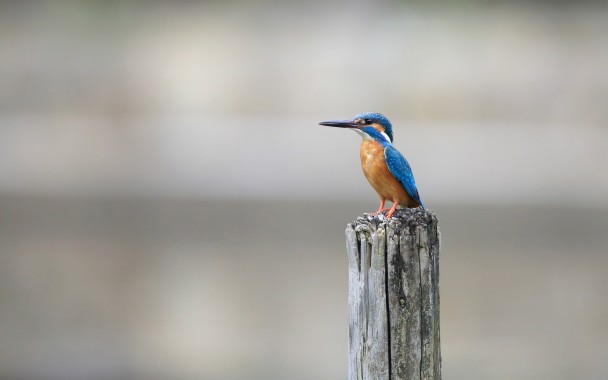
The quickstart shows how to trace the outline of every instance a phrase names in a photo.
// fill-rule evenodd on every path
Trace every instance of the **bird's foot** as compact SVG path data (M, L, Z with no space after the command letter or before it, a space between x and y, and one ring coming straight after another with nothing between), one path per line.
M382 214L384 214L384 212L390 210L390 208L382 208L380 209L375 212L371 212L370 215L375 216Z
M387 219L390 219L396 210L397 208L398 203L395 203L391 209L389 211L386 216Z

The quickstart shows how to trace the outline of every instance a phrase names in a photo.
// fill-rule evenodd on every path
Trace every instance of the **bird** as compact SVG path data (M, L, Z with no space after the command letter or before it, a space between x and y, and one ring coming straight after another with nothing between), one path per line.
M362 142L360 148L360 156L363 173L380 198L380 208L372 215L378 215L388 210L386 216L389 220L396 210L398 205L408 208L424 207L417 188L412 170L408 162L404 157L393 145L393 135L392 126L388 119L380 113L372 112L359 113L351 120L333 120L320 122L318 125L352 129L362 137ZM385 201L393 202L392 208L385 208Z

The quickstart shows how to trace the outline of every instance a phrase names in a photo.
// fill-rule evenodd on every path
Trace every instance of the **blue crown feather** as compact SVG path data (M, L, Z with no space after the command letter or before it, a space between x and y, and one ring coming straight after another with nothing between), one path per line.
M356 115L353 119L368 119L375 123L379 124L383 126L385 130L385 132L389 137L392 143L393 139L392 126L390 122L386 117L379 113L371 112L361 113Z

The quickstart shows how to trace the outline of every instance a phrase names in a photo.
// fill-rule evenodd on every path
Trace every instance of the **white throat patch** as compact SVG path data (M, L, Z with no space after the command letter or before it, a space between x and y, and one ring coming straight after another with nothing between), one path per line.
M373 140L373 139L370 135L363 131L359 129L352 129L356 132L365 140ZM391 141L388 135L384 132L379 132L386 142L390 144L392 142Z
M359 129L352 129L357 133L365 140L373 140L373 138L365 132Z

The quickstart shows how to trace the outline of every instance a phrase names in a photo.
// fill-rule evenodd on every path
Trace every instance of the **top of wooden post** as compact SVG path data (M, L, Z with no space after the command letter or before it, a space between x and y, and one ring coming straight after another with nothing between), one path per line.
M376 230L379 226L390 224L396 232L405 227L410 229L414 229L419 226L436 226L438 222L436 214L431 210L419 208L404 208L402 209L397 209L390 219L386 219L384 214L375 215L366 213L362 216L358 216L354 223L348 224L349 228L354 228L358 230L367 226L373 226Z

